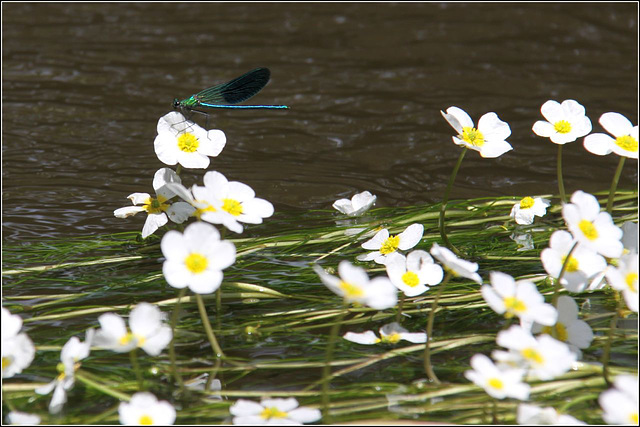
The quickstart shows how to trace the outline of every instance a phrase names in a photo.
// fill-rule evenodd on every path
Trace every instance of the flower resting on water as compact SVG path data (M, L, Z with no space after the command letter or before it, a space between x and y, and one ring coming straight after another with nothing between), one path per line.
M356 257L360 261L369 261L373 260L379 264L385 264L388 255L400 249L405 250L411 249L419 243L424 233L424 226L421 224L412 224L401 233L397 235L390 235L388 229L383 229L376 233L373 238L362 244L361 247L365 249L375 251Z
M611 267L607 269L606 276L610 285L615 289L622 292L626 304L629 309L637 313L639 297L638 288L638 254L633 251L619 258L617 267Z
M547 334L558 340L566 343L569 347L577 356L577 358L581 358L581 350L590 346L594 336L592 329L587 323L578 318L578 307L575 301L569 296L563 295L558 298L557 305L558 318L554 326L544 326L534 322L532 329L532 333L542 333Z
M430 252L439 262L443 264L445 270L450 273L455 277L464 277L473 280L480 284L482 283L482 278L477 272L478 268L478 264L458 258L453 252L446 248L440 246L436 243L434 243L430 251Z
M571 292L583 292L589 284L589 279L593 277L604 270L607 266L606 260L595 252L579 244L572 252L561 280L561 285ZM545 248L541 253L541 259L543 266L548 274L554 278L558 278L568 255L575 243L573 236L569 232L562 230L557 230L551 236L548 248Z
M476 354L471 359L470 363L473 370L469 370L464 373L466 378L485 390L491 396L497 399L503 399L509 397L524 400L528 399L530 388L528 384L522 382L525 372L523 369L511 368L500 369L486 356L482 354Z
M602 133L593 133L584 138L584 147L591 153L602 156L607 155L613 152L621 156L638 159L638 125L634 126L626 117L621 114L613 112L603 113L599 120L600 123L615 139L609 135Z
M547 407L543 408L529 404L522 403L518 405L517 414L517 423L520 425L585 425L587 424L569 415L564 414L560 414L552 407Z
M629 375L618 375L614 381L614 387L600 394L599 399L599 403L603 410L603 419L609 424L623 424L638 425L639 416L638 413L638 377Z
M174 171L168 168L161 168L155 173L153 181L153 187L156 192L157 197L153 198L147 193L134 193L128 196L128 197L135 206L124 207L115 210L114 215L119 218L124 218L135 215L139 212L147 212L148 215L142 230L142 237L145 238L152 234L160 227L165 225L168 221L168 216L173 221L177 223L183 223L194 212L194 208L188 204L183 202L177 202L170 205L167 201L177 195L167 187L166 183L181 183L180 178Z
M11 314L6 308L2 307L1 311L2 329L2 378L9 378L20 373L31 364L35 355L35 348L32 342L25 332L19 333L22 327L22 320L20 316Z
M487 158L495 158L500 156L506 152L512 150L512 146L505 139L510 136L511 132L509 125L505 122L499 119L495 112L491 112L481 116L476 129L470 116L463 110L457 107L453 106L447 109L446 112L440 112L447 121L459 134L453 137L453 142L458 145L467 147L471 149L479 152L482 157Z
M419 295L430 289L430 286L436 285L442 281L443 277L443 270L439 265L435 264L432 257L425 251L419 250L415 250L408 254L407 257L397 252L395 252L387 256L386 267L387 273L392 283L407 296L411 297Z
M172 339L172 332L170 327L163 324L164 314L154 305L143 302L137 305L131 312L129 317L130 333L127 329L123 318L113 313L105 313L98 318L101 328L97 331L94 342L96 346L105 347L117 352L126 352L140 346L146 353L152 356L158 356Z
M346 303L355 303L365 305L375 309L381 310L393 307L397 302L397 290L387 277L377 277L370 280L365 270L360 267L354 266L348 261L345 260L340 262L338 268L339 278L327 273L322 267L315 265L314 270L318 275L323 283L332 291L338 295L343 297Z
M425 343L427 340L427 335L424 333L411 333L396 322L394 322L380 327L380 332L381 338L378 338L373 331L368 331L361 333L357 333L349 332L344 335L344 339L353 342L366 345L379 344L377 343L391 344L395 344L402 340L406 340L415 343Z
M592 125L589 119L585 114L585 108L575 100L565 100L560 105L557 101L549 100L542 105L541 112L547 121L537 121L532 128L533 132L542 137L548 137L554 144L566 144L586 135L592 130Z
M546 213L546 209L550 204L549 200L541 198L534 198L526 196L520 202L514 205L511 211L510 216L515 219L517 224L526 225L533 224L535 216L543 217Z
M220 240L220 235L217 229L211 225L203 222L198 222L188 225L183 234L174 230L167 232L161 242L161 250L166 259L163 265L163 273L168 283L175 288L181 289L188 286L193 292L201 294L208 294L217 290L221 283L223 278L222 270L230 266L235 262L236 250L234 244L228 241Z
M499 332L496 340L497 344L510 350L509 352L495 351L492 355L495 360L527 369L537 378L543 380L550 380L565 373L571 369L576 359L576 355L572 353L567 345L545 334L535 338L530 332L517 325L512 325L509 329Z
M57 367L59 374L52 382L44 386L34 389L37 394L45 395L53 391L53 395L49 407L50 413L55 414L60 412L64 404L67 400L66 392L73 387L75 380L75 372L80 366L79 361L85 358L89 355L94 335L94 329L89 329L86 333L85 343L83 343L75 336L70 339L62 348L61 353L61 362Z
M514 316L519 317L522 326L529 328L534 321L547 326L554 325L557 319L557 311L553 306L544 302L544 298L538 291L536 286L533 282L526 280L515 281L510 275L503 273L493 271L490 275L491 286L487 285L483 285L481 289L482 296L491 308L499 314L504 314L507 319Z
M571 195L571 202L564 205L562 210L562 214L568 228L576 239L582 244L608 258L617 258L623 253L623 245L621 241L623 234L622 230L614 224L610 214L606 212L600 212L600 206L596 198L592 195L579 190Z
M121 402L118 409L120 425L170 425L174 424L176 417L176 412L173 406L167 401L159 401L153 394L146 392L139 392L134 394L129 402Z
M159 119L157 127L158 134L154 142L154 148L159 160L168 165L174 165L178 163L186 168L206 169L209 165L210 161L209 157L215 157L219 155L226 143L226 137L223 131L215 129L207 131L193 122L188 120L180 113L175 111L167 114Z
M233 421L233 425L298 425L317 421L321 418L321 414L319 410L305 407L299 407L296 398L276 398L272 399L264 399L259 403L249 400L240 399L229 408L231 414L234 416Z
M356 216L361 214L368 210L376 202L376 196L371 194L368 190L354 195L351 199L340 199L334 202L333 207L340 212L349 216Z

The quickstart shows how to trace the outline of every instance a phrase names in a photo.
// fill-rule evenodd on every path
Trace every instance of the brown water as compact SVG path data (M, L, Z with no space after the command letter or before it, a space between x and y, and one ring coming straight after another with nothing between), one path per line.
M272 69L271 83L251 101L264 104L288 104L290 111L216 111L211 124L227 132L227 146L209 168L252 186L259 196L272 201L279 212L330 207L334 200L367 189L378 196L378 206L402 206L439 201L460 149L451 142L452 130L438 111L456 104L476 119L492 110L511 125L513 150L497 159L484 159L472 151L465 157L452 197L557 193L555 161L557 146L532 134L531 125L542 118L538 109L547 100L576 99L585 106L596 131L602 131L597 121L602 113L616 110L637 124L638 104L637 4L436 4L430 3L362 4L112 3L3 3L3 70L2 160L3 242L140 230L144 219L115 219L113 209L130 204L125 196L133 192L150 192L153 173L162 166L153 151L157 120L171 109L171 102L262 65ZM607 190L618 160L615 155L600 158L585 151L580 140L564 147L566 190ZM637 187L637 162L628 161L620 185L625 188ZM204 170L183 179L188 186L199 180Z

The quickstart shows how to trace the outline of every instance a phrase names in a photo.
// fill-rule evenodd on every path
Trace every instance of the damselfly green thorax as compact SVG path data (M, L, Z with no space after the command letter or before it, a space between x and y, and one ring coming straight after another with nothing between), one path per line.
M180 100L174 99L173 105L174 109L190 112L197 112L207 114L199 108L250 109L287 109L288 107L284 105L235 105L252 97L260 91L266 85L270 78L270 71L266 68L257 68L226 83L221 84L208 88L197 93L186 99Z

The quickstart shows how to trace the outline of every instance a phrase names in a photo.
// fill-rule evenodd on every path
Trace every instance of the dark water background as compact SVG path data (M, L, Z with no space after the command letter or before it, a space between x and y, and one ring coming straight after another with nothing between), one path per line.
M2 162L3 242L13 242L140 230L145 218L115 219L113 209L129 205L126 196L133 192L150 192L153 173L162 166L153 151L157 120L171 109L171 101L237 76L260 65L272 69L271 82L252 102L290 105L289 111L216 111L212 125L225 131L228 145L209 167L255 188L257 195L273 202L278 213L330 207L334 200L367 189L378 196L378 206L405 206L439 201L460 149L451 142L452 129L438 111L456 104L475 119L492 110L511 125L513 150L497 159L483 159L475 152L467 153L452 198L557 193L555 162L557 146L531 132L532 123L542 118L538 109L546 100L576 99L585 106L597 132L602 130L597 121L603 112L618 111L637 124L638 106L638 7L636 3L537 4L339 3L197 3L2 3ZM582 139L564 147L566 191L607 189L618 160L617 156L597 157L583 150ZM627 161L620 187L637 187L637 162ZM185 175L184 184L201 183L202 170Z

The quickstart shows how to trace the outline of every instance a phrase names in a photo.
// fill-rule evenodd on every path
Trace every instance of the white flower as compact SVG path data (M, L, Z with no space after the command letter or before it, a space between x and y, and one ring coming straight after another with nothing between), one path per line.
M525 371L521 369L500 369L486 356L482 354L476 354L471 359L470 363L473 370L469 370L464 373L466 378L485 390L491 396L498 399L503 399L506 397L510 397L522 400L528 399L530 388L528 384L522 382Z
M565 100L560 104L554 100L549 100L542 105L541 112L547 121L537 121L533 126L533 130L538 136L545 137L549 137L553 143L560 144L566 144L586 135L591 131L592 127L591 122L585 114L585 108L575 100Z
M168 401L159 401L153 394L146 392L139 392L134 394L129 402L121 402L118 409L120 425L171 425L175 422L176 412L173 406Z
M482 296L491 308L499 314L504 314L508 318L514 316L519 316L522 326L531 326L532 322L535 321L543 325L555 325L557 318L557 311L552 305L544 303L544 298L538 291L534 283L527 280L515 281L512 277L507 274L499 272L491 272L490 276L491 286L487 285L483 285L481 289Z
M634 252L622 256L618 261L618 266L608 268L606 274L609 284L615 289L622 292L624 298L628 308L637 313L639 297L638 292L638 254Z
M587 424L569 415L564 414L560 414L552 407L541 408L537 406L523 403L518 405L517 412L517 423L521 425L585 425Z
M565 269L561 282L564 287L571 292L583 292L589 283L589 279L593 277L604 270L607 266L606 260L601 256L584 246L578 244L572 253ZM541 259L543 266L549 275L557 279L561 271L567 256L576 242L570 233L563 230L558 230L553 233L550 239L549 247L544 249L541 253Z
M626 117L621 114L613 112L603 113L599 120L600 124L611 134L615 137L615 139L608 135L603 133L595 133L587 136L584 140L584 147L593 154L600 155L607 155L613 152L621 156L638 159L638 125L634 126Z
M240 399L229 408L230 412L234 417L233 424L238 425L297 425L314 422L321 418L321 414L319 410L305 407L298 407L299 404L295 398L275 398L273 399L264 399L259 403L248 400Z
M387 256L399 249L404 250L411 249L419 243L424 233L424 226L421 224L412 224L401 233L397 235L390 235L388 229L383 229L376 233L373 238L362 244L361 247L365 249L375 251L356 257L360 261L369 261L373 260L377 263L381 264L385 264Z
M496 340L497 344L512 351L509 352L495 351L493 355L494 359L501 362L514 363L519 366L527 367L534 376L542 380L549 380L568 372L576 360L576 355L572 353L567 345L545 334L536 338L528 331L517 325L512 325L508 330L499 332Z
M192 291L201 294L208 294L217 290L221 283L223 278L222 270L230 266L235 262L236 250L234 244L225 240L220 240L220 234L212 225L201 222L188 225L183 234L174 230L167 232L161 242L161 250L166 259L163 265L163 273L168 283L175 288L181 289L188 286Z
M35 392L42 395L48 394L53 390L53 395L49 405L49 411L53 414L59 413L67 399L66 392L73 387L75 380L75 372L80 366L79 361L85 358L89 355L95 330L89 329L86 333L85 343L83 343L75 336L70 339L62 348L61 353L61 363L58 367L59 374L51 383L35 389Z
M152 356L157 356L168 345L172 338L171 328L162 323L166 316L154 305L143 302L137 305L130 313L129 322L131 333L127 330L124 320L119 315L112 313L105 313L98 318L101 328L96 334L94 344L118 352L126 352L140 346L146 353Z
M432 257L425 251L419 250L415 250L408 254L407 257L397 252L392 253L387 256L386 267L387 273L392 283L407 296L411 297L419 295L430 289L430 286L436 285L442 281L443 277L443 270L439 265L435 264Z
M368 190L354 195L351 199L339 199L333 203L333 207L342 213L351 216L356 216L361 214L368 210L376 202L376 196L371 194Z
M314 270L319 276L321 280L331 291L344 298L345 302L350 303L356 303L368 306L375 309L382 310L395 306L397 302L397 290L387 277L377 277L370 280L365 270L360 267L354 266L349 262L345 260L340 262L338 267L338 271L340 278L333 276L324 271L320 266L315 265Z
M453 142L458 145L467 147L471 149L479 152L482 157L487 158L495 158L500 156L506 152L512 150L512 146L505 139L510 136L511 132L509 125L505 122L499 119L495 112L491 112L486 114L481 117L478 123L478 127L474 128L474 123L468 114L463 110L457 107L453 106L447 109L446 112L440 112L447 121L459 134L453 137Z
M596 198L592 195L579 190L573 193L570 203L563 205L562 214L568 228L577 240L582 244L608 258L617 258L622 254L623 246L621 240L623 233L621 229L614 225L610 214L606 212L600 212L600 206Z
M35 348L32 342L29 338L26 333L19 333L22 326L22 320L20 316L11 314L6 308L2 307L1 313L2 343L2 378L9 378L21 372L30 365L34 358L35 354Z
M554 338L568 344L570 349L580 358L581 354L580 349L584 349L590 346L594 336L592 329L586 322L578 319L578 307L575 301L569 296L563 295L558 298L557 304L558 318L555 325L551 326L545 326L535 323L532 328L532 333L542 333L551 335Z
M347 332L344 336L345 339L356 343L368 345L382 343L395 344L401 340L406 340L415 343L425 343L427 339L427 335L424 333L411 333L396 322L394 322L380 327L380 332L381 338L378 338L373 331L368 331L360 333Z
M165 225L168 221L167 214L175 223L182 223L193 213L194 208L188 204L183 202L177 202L170 205L167 201L177 195L167 187L167 183L181 183L180 178L174 171L168 168L161 168L154 174L153 187L157 196L156 198L151 197L148 193L134 193L128 196L134 206L119 208L114 211L114 215L119 218L125 218L144 211L148 213L142 232L142 237L145 238L152 234L160 227Z
M476 281L478 284L482 283L482 279L477 272L478 268L478 264L458 258L454 253L445 247L441 247L436 243L434 243L430 251L430 252L439 262L443 264L445 270L456 277L464 277Z
M9 424L16 425L36 425L40 424L41 420L40 416L36 414L32 414L16 411L12 411L8 413L5 421Z
M510 236L513 241L517 243L518 246L517 251L525 251L534 249L533 236L528 232L520 233L517 228Z
M186 120L182 114L174 111L167 114L159 119L157 127L158 134L154 142L154 149L160 161L168 165L174 165L178 163L186 168L193 168L206 169L210 162L209 156L214 157L218 156L226 144L226 137L223 131L215 129L207 131L191 121Z
M630 375L620 375L614 379L614 387L602 393L599 397L599 402L604 412L603 419L609 424L623 424L638 425L638 378Z
M511 211L510 216L515 219L516 223L523 225L528 225L534 223L534 216L543 217L546 213L546 209L550 204L549 200L541 198L534 198L526 196L520 202L514 205Z
M243 226L239 223L261 224L264 218L272 216L274 212L273 205L266 200L255 197L255 192L250 186L236 181L228 181L224 175L218 172L210 171L205 174L203 178L205 187L193 186L192 191L196 200L203 200L209 204L208 208L201 211L200 218L204 221L223 225L230 230L240 234L243 230Z

